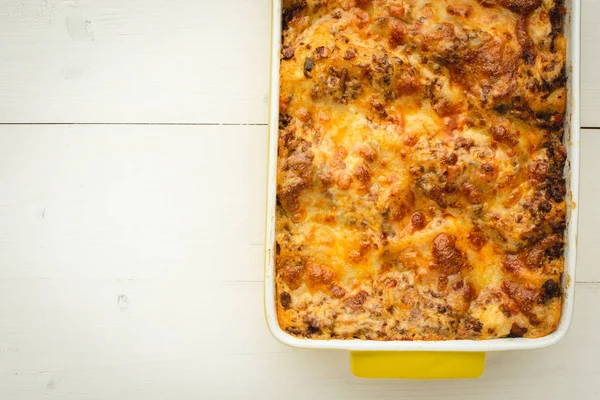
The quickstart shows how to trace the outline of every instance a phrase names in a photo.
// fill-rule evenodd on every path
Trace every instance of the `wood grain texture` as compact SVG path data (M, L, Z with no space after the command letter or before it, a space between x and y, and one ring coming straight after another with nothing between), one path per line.
M202 269L205 280L262 280L266 171L267 128L262 126L65 126L17 125L3 127L0 136L0 194L0 279L31 278L100 279L183 279Z
M121 0L3 0L0 9L0 122L87 122L266 123L269 70L270 0L241 1Z
M556 346L543 350L489 354L485 375L475 381L369 381L351 377L347 352L297 350L280 345L268 334L263 311L263 232L267 131L264 126L157 126L17 125L3 126L0 135L0 327L0 399L23 400L46 398L115 400L224 398L271 399L395 399L402 398L431 399L526 398L531 399L596 398L600 390L595 379L599 376L600 330L600 289L594 247L600 238L593 210L600 186L593 176L600 166L595 150L600 146L600 131L583 131L580 259L577 276L577 282L574 322L566 338Z
M92 122L233 123L266 123L269 70L270 0L193 1L151 0L4 0L0 12L0 88L0 122L22 123L43 122ZM582 127L600 127L600 80L596 79L596 66L600 60L600 25L595 22L600 10L600 0L582 0Z

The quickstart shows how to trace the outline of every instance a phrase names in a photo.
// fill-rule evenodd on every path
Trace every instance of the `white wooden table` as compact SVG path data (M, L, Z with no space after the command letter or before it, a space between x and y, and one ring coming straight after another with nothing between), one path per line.
M600 0L583 0L582 83L582 176L579 252L574 323L565 340L553 347L537 351L490 354L484 377L469 381L400 381L360 380L351 376L346 352L296 350L279 345L270 335L264 322L262 293L270 7L270 0L0 0L0 303L0 399L202 399L207 398L288 399L330 399L471 398L584 399L600 397L600 212L595 210L600 193L600 130L600 83L597 74L600 57Z

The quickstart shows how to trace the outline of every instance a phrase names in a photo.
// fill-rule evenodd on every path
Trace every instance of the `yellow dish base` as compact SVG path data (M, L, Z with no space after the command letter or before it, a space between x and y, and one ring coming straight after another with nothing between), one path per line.
M355 376L363 378L392 378L415 379L446 379L477 378L483 373L485 365L485 352L435 352L405 351L393 352L371 351L352 351L350 355L351 370Z

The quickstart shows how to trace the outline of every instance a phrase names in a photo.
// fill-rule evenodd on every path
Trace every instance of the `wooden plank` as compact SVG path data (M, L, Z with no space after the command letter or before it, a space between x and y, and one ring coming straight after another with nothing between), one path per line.
M53 278L184 279L195 270L209 271L203 277L208 280L262 280L265 203L267 127L263 126L207 126L15 125L2 127L0 138L0 194L0 278Z
M554 347L535 351L494 353L489 355L485 373L481 379L462 381L389 381L357 379L350 375L348 353L343 351L312 351L287 348L270 337L263 319L262 283L203 283L201 273L189 280L175 281L164 280L132 281L51 279L43 280L0 280L0 398L19 400L51 396L62 399L175 399L222 398L269 399L273 398L384 399L412 398L417 399L496 399L519 398L538 399L591 398L600 394L596 379L600 374L600 340L597 334L600 324L597 305L600 301L600 284L576 284L575 320L566 338Z
M598 260L600 260L600 224L600 214L596 209L600 195L600 182L597 177L600 166L600 159L597 154L600 148L600 130L581 130L580 190L579 215L578 250L578 262L576 276L576 280L582 282L600 282L600 272L598 266Z
M186 279L196 269L211 271L203 279L215 280L260 281L263 277L263 256L267 129L263 126L234 126L15 125L2 127L0 167L0 279L48 278L93 279ZM600 282L595 262L600 256L596 244L600 239L600 218L594 211L594 203L600 192L600 183L593 178L600 165L594 151L600 147L600 132L585 130L582 136L582 174L579 263L576 280L583 282Z
M143 122L266 123L269 70L270 0L241 1L105 0L4 0L0 12L0 88L0 122Z
M0 122L121 122L208 123L266 123L269 70L270 0L245 1L241 0L217 1L123 0L5 0L0 15L0 47L2 54L0 61ZM600 127L600 80L596 79L596 66L600 61L600 26L595 20L600 13L600 0L583 0L582 49L582 125Z
M598 65L600 62L600 33L600 26L597 22L597 18L600 14L600 0L582 0L581 33L581 126L588 127L600 127L600 114L598 111L600 108L600 80L598 80Z

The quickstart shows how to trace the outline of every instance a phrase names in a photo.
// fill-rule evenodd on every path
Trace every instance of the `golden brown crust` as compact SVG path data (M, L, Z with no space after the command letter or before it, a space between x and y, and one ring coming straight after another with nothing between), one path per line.
M565 80L565 41L561 34L563 6L556 0L284 0L281 63L279 143L277 187L276 278L278 321L283 330L297 336L318 339L429 340L540 337L552 332L558 324L562 299L559 283L563 269L563 232L565 225L565 182L562 176L567 154L561 142L566 97Z

